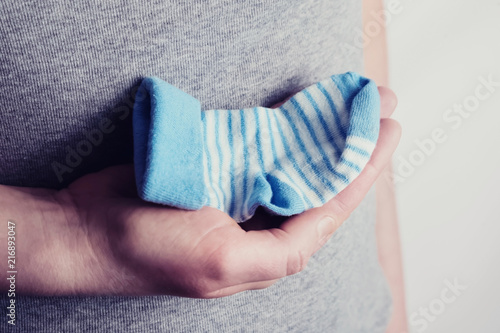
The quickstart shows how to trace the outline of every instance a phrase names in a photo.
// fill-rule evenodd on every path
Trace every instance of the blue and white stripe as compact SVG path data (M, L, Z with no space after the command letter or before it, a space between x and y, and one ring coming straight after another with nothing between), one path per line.
M280 215L292 215L323 204L331 199L357 177L366 165L375 147L378 133L379 119L378 93L373 82L352 73L346 73L343 77L335 76L304 89L277 109L259 107L241 110L209 110L202 113L202 129L204 141L204 152L203 156L204 176L207 193L205 205L217 208L226 212L239 222L247 220L254 214L256 207L260 205ZM300 203L293 206L281 206L277 203L287 201L275 198L276 194L298 198ZM355 98L363 90L369 98ZM360 129L355 126L371 127Z

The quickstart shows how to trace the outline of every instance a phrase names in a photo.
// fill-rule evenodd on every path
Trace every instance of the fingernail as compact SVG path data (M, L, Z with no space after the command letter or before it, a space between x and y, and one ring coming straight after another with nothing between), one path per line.
M322 218L318 224L318 232L320 237L320 241L322 241L330 235L335 231L335 222L333 218L329 216L326 216Z

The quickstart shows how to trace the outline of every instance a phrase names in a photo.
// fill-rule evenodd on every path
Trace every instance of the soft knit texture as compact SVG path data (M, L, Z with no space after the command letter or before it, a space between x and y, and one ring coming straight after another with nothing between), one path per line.
M2 0L0 4L1 44L0 76L2 115L0 123L0 184L17 186L62 188L86 174L133 161L132 111L137 89L143 78L156 75L199 100L203 109L238 109L257 105L270 107L298 91L331 75L350 71L363 72L363 49L351 46L362 34L362 1L320 0L265 0L243 1L211 0L120 1L116 0L46 1ZM56 297L16 295L16 326L9 325L5 316L11 298L3 291L0 296L0 303L5 319L0 321L0 332L131 332L258 332L291 333L316 332L385 333L390 314L390 293L378 259L375 232L375 191L372 190L326 244L310 258L303 272L279 280L269 288L244 292L218 299L197 299L163 295L146 297L98 296ZM76 150L95 132L102 133L102 140L76 165L67 164L68 149ZM52 167L54 161L72 168L58 177Z
M257 207L262 206L272 213L289 216L323 204L331 199L357 177L368 161L375 146L379 129L379 95L375 83L355 73L348 73L341 75L335 75L299 92L277 109L259 107L237 110L214 110L202 111L199 101L157 77L144 78L136 97L133 119L136 178L139 195L145 200L187 209L198 209L204 206L215 207L227 213L238 222L247 220L253 216Z

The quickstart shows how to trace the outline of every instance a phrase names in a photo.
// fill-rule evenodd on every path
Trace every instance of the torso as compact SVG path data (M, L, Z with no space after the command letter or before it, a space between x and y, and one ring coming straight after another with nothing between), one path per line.
M131 114L135 89L143 77L153 75L161 78L196 97L205 109L269 106L313 83L331 75L348 71L362 72L362 50L355 47L355 39L361 32L361 2L336 0L224 1L92 1L5 1L0 2L1 48L0 76L2 115L0 126L0 184L22 186L60 188L83 175L110 165L132 162ZM377 260L374 230L374 195L373 191L324 248L312 258L304 272L285 279L265 290L242 293L231 297L210 301L164 296L148 298L25 298L25 326L50 315L60 319L49 323L59 330L84 325L121 328L124 322L141 332L153 322L170 331L200 331L251 330L255 324L263 331L305 331L374 332L383 331L390 303L387 287ZM92 152L70 167L67 162L68 154L94 130L99 128L103 120L108 119L115 129L103 135L102 143L93 144ZM60 179L54 169L54 161L69 168Z

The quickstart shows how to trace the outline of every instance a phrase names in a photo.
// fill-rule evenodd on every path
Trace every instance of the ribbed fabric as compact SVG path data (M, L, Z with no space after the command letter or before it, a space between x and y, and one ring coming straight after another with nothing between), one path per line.
M136 180L140 196L146 200L186 209L198 209L204 206L211 206L227 213L238 222L245 221L252 217L259 206L263 206L271 213L288 216L300 213L308 209L321 206L341 191L357 177L368 161L375 146L379 128L379 95L375 83L354 73L348 73L341 75L336 75L304 89L277 109L258 107L236 110L209 110L202 112L197 100L158 78L147 78L141 83L134 110L134 127Z

